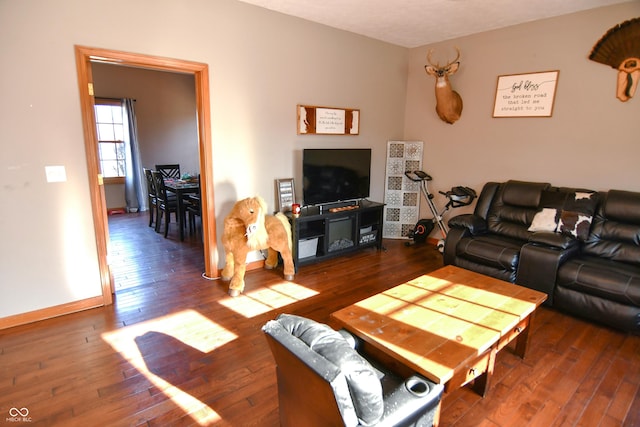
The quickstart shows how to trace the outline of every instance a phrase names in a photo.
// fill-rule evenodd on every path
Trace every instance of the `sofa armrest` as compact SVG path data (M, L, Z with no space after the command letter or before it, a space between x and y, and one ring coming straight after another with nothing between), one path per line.
M541 231L532 233L529 239L529 243L546 246L563 250L567 249L571 249L579 245L579 241L573 237L558 233L552 232Z
M415 374L399 384L392 392L385 396L385 410L379 425L390 426L404 425L421 426L432 426L439 415L439 408L444 388L443 384L436 384L417 374Z
M443 254L443 259L444 265L452 265L455 263L456 253L456 248L461 239L469 236L470 234L467 228L451 228L447 234L444 247Z
M567 247L555 246L542 244L545 239L541 239L535 243L531 242L524 245L520 252L520 258L517 271L516 279L516 283L523 286L546 293L548 297L544 304L548 306L553 306L557 274L559 267L569 258L579 251L579 243L567 243ZM549 243L555 242L552 236L544 236ZM562 244L562 238L556 242Z
M449 220L448 224L450 228L465 228L473 235L484 234L488 230L486 221L482 218L474 214L463 214L454 217Z

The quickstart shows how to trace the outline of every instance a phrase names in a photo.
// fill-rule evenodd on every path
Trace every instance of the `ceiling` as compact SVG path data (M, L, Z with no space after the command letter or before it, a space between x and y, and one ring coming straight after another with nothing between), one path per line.
M435 0L239 0L244 2L268 9L408 48L421 46L490 30L609 5L628 2L629 0Z

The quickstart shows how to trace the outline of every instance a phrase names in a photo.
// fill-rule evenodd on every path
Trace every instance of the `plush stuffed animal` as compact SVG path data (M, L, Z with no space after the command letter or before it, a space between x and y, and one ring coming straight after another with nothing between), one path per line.
M279 212L275 216L266 214L267 210L266 204L261 197L252 197L238 201L224 221L224 229L222 241L226 255L225 266L222 272L222 280L231 281L229 285L229 295L236 297L244 290L244 277L246 269L246 256L250 251L268 249L268 255L265 261L265 268L270 269L275 268L278 264L278 251L284 262L284 280L293 280L295 272L291 248L291 228L287 217Z

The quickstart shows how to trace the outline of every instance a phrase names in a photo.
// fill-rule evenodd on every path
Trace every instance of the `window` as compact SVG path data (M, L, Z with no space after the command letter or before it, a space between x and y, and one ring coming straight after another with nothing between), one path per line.
M96 124L98 137L98 152L100 163L101 172L106 182L111 183L124 182L126 157L125 156L124 134L125 130L124 110L120 101L96 98L95 107Z

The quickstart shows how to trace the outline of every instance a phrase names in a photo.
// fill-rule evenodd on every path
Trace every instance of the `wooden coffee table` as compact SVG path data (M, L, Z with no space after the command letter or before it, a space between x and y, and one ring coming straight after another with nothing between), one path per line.
M451 391L474 380L473 389L483 397L488 390L497 352L515 339L515 353L524 358L527 346L531 321L534 312L547 298L546 294L453 266L445 267L412 280L332 313L331 318L333 326L343 327L363 339L368 351L372 350L386 359L423 375L433 381L445 385L445 391Z

